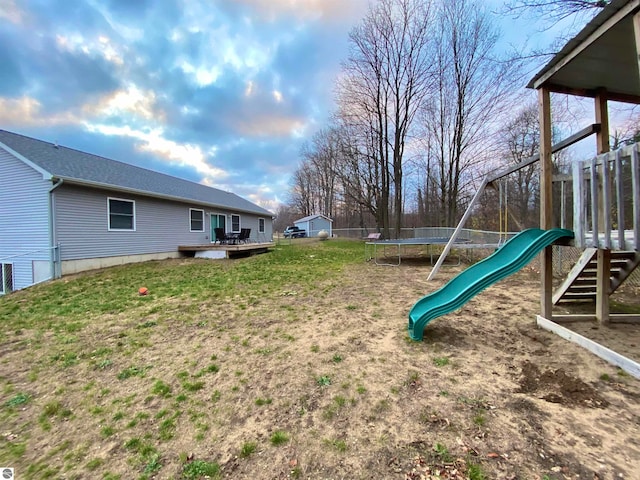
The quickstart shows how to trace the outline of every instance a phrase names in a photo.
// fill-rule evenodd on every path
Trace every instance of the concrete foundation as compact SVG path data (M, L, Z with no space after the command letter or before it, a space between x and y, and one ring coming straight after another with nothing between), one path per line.
M68 260L62 261L61 267L62 275L67 275L77 273L84 271L104 268L131 263L143 262L153 260L160 260L172 258L181 258L183 255L179 252L173 251L171 252L165 252L150 254L132 255L73 260Z
M205 250L203 251L196 251L195 254L195 258L220 259L224 259L227 258L227 253L226 251L216 250Z

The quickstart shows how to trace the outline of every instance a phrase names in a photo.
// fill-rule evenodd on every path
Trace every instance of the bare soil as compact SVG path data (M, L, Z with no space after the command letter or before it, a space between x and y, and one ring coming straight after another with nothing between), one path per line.
M215 359L220 371L203 377L205 388L190 393L181 405L173 436L159 445L163 467L151 474L149 478L181 478L181 461L202 459L219 462L223 478L244 479L463 479L640 479L640 382L575 345L536 327L535 317L539 310L539 278L526 270L486 290L456 312L432 321L425 329L423 342L411 342L406 331L408 311L416 300L442 285L462 267L447 267L433 283L426 280L430 268L421 260L407 260L399 267L382 267L363 262L317 285L315 292L284 290L276 297L262 299L240 311L216 300L199 306L192 323L168 322L153 328L144 348L133 349L108 370L79 366L40 378L37 388L22 379L37 400L26 406L22 421L35 423L44 405L64 386L65 404L74 411L74 421L51 419L53 429L30 438L22 469L45 458L49 465L64 465L69 452L104 461L97 470L86 470L84 461L59 478L101 478L104 470L120 474L122 478L137 478L145 467L132 461L124 444L147 432L155 439L161 422L156 413L174 401L149 394L152 383L159 378L178 390L177 374L182 370L195 373ZM586 333L639 361L640 326L590 327ZM87 352L104 345L117 351L127 325L122 318L104 318L91 332L78 332ZM1 355L18 379L31 369L29 353L8 348ZM126 421L145 411L149 416L126 428L106 414L90 413L98 406L111 413L115 400ZM130 365L150 366L146 376L118 380L115 374ZM1 428L5 441L20 441L20 428ZM275 431L286 432L289 438L285 445L274 446L270 440ZM256 452L242 456L241 447L249 442L256 444ZM99 432L104 425L113 425L115 434L105 438ZM185 306L176 298L177 311ZM55 449L67 441L64 451Z

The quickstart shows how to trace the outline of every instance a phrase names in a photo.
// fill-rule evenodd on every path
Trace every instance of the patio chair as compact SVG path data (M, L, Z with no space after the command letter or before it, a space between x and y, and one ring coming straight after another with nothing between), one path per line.
M214 228L215 240L215 242L220 242L218 243L223 244L227 243L228 239L227 235L225 233L224 228Z
M250 239L250 235L251 229L249 228L242 228L240 234L238 238L239 243L249 243Z

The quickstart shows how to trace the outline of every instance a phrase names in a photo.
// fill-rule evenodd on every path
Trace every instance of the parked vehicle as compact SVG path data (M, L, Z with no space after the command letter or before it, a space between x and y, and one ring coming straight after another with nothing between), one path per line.
M283 233L285 238L301 238L306 237L306 231L296 226L290 226L286 227Z

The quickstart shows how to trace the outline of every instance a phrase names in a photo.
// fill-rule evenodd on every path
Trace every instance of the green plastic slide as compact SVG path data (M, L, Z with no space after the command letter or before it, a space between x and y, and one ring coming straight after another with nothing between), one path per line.
M438 290L418 300L409 312L409 321L408 328L410 337L414 340L421 341L423 337L423 331L425 327L431 320L451 312L461 307L474 296L498 281L516 272L528 264L541 250L562 238L574 238L574 233L569 230L556 228L551 230L531 229L525 230L516 235L491 255L463 271Z

